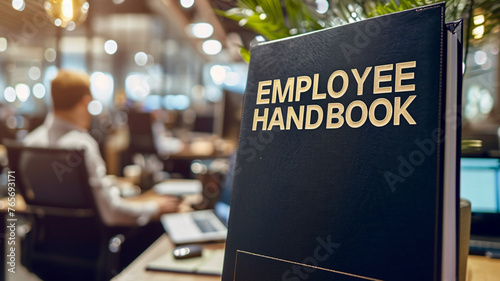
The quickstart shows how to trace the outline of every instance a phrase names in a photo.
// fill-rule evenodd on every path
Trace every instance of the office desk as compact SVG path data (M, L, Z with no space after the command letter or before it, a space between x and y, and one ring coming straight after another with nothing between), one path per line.
M143 280L154 281L158 280L167 281L171 280L180 281L211 281L220 280L220 277L175 273L171 273L145 270L147 264L153 260L174 248L174 246L169 239L167 235L163 235L142 254L130 265L122 272L113 278L113 281L122 281ZM500 280L500 259L492 259L481 256L476 256L470 255L468 261L467 281L496 281ZM16 196L16 213L21 214L25 212L26 206L22 197L19 195ZM0 213L4 213L7 207L6 200L3 198L0 202ZM206 247L217 248L222 248L224 244L210 244ZM3 260L6 256L2 255L0 269L3 273L5 269ZM1 253L5 253L4 244L0 242L1 248ZM3 218L0 224L6 222ZM2 281L4 276L0 276Z
M173 249L174 246L166 234L162 236L122 272L113 278L112 281L129 281L136 280L159 281L213 281L220 280L220 277L214 276L179 273L152 271L146 270L146 265L153 260ZM216 244L209 244L205 246L208 248L216 249L225 247L223 243L218 243Z
M145 270L147 264L151 261L162 255L168 251L173 249L174 247L167 235L163 235L153 244L149 248L121 273L113 278L112 281L130 281L134 280L163 281L168 281L172 280L179 281L211 281L220 280L220 277L186 274L152 271ZM491 259L484 257L470 255L468 261L468 266L467 281L496 281L500 280L500 259ZM207 247L218 248L222 248L224 244L212 244Z
M468 259L467 281L493 281L500 280L500 259L492 259L482 256L476 256L470 255Z

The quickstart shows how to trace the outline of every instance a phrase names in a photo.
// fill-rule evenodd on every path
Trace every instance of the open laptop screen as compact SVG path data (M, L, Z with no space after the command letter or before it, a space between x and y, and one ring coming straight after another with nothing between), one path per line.
M495 213L500 214L500 159L494 158L461 158L461 198L465 198L471 202L472 213Z

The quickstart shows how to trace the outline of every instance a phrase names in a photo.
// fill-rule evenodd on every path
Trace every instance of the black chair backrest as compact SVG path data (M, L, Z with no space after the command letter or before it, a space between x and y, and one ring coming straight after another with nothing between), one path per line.
M30 207L51 208L63 208L71 212L71 210L78 212L83 216L85 212L95 212L95 203L89 183L83 150L78 150L54 148L27 147L18 143L6 142L9 165L10 169L16 173L16 184L19 190L26 202Z
M16 142L6 141L6 145L10 171L15 171L16 189L24 198L26 202L31 225L31 229L23 239L21 263L43 280L109 280L118 270L119 255L109 251L109 242L112 236L119 232L105 226L98 213L89 179L83 150L52 148L28 147Z
M132 152L143 153L153 153L153 154L157 152L156 147L154 136L152 128L152 117L150 113L136 112L131 111L128 115L128 123L130 135L130 149Z

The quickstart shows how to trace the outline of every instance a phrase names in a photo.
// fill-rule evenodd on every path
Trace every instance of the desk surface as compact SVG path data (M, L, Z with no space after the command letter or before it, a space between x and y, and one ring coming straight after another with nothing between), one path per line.
M111 280L116 281L131 280L166 281L170 280L181 281L211 281L220 280L220 277L197 275L151 271L145 269L148 263L170 250L174 247L167 235L163 235L153 244L149 248L121 273ZM491 259L480 256L474 256L470 255L468 261L468 266L467 281L498 281L500 276L500 259ZM222 248L224 244L212 244L207 247L218 248Z
M174 246L167 235L163 235L121 273L113 278L113 281L142 280L154 281L158 280L166 281L170 280L181 281L211 281L220 280L220 277L176 273L172 273L153 271L149 271L145 269L147 264L168 251L173 249ZM492 259L481 256L475 256L471 255L468 259L468 264L467 281L498 281L500 277L500 259ZM16 195L16 212L23 212L27 208L21 195ZM0 201L0 212L5 212L8 206L5 198ZM210 244L206 247L215 248L222 248L223 244Z
M167 235L163 235L121 273L112 279L114 281L135 280L162 281L174 280L177 281L211 281L220 280L220 277L215 276L199 275L179 273L175 273L154 271L145 270L147 264L151 261L164 254L168 251L173 249L174 246ZM224 243L220 243L216 244L210 244L205 246L215 249L224 247Z

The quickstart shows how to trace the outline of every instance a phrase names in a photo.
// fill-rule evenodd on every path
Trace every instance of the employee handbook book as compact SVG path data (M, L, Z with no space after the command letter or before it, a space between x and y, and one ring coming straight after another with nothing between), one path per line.
M435 4L294 37L260 44L253 48L243 108L239 145L236 159L231 207L222 281L301 280L328 280L345 281L368 280L404 281L457 280L457 184L460 82L461 71L459 23L444 25L444 4Z

